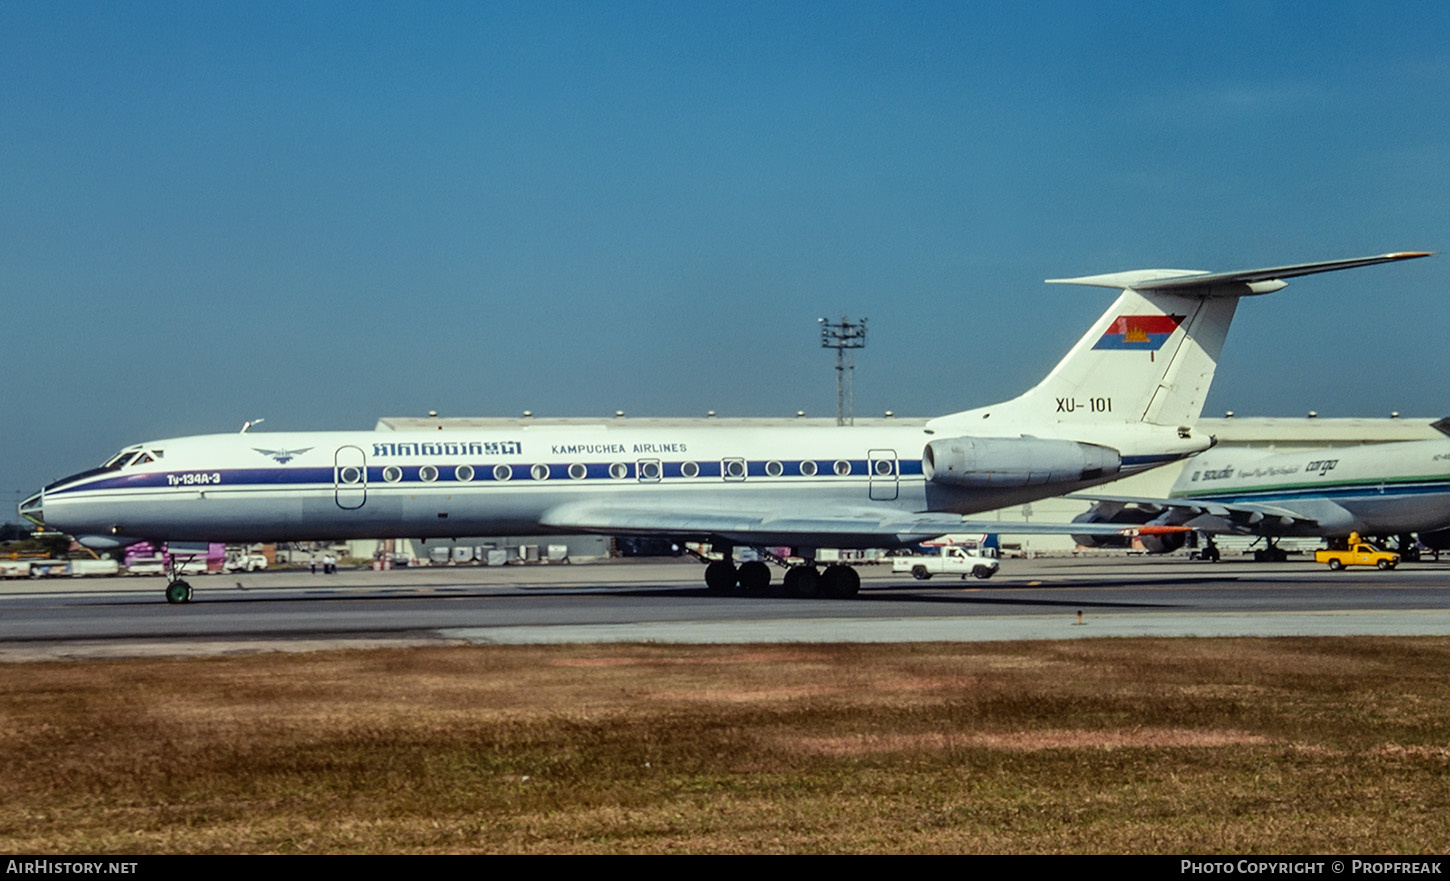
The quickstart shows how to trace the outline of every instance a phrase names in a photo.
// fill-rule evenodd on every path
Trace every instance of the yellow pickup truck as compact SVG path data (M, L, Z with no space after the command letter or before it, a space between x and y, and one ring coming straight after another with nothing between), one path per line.
M1348 548L1344 550L1318 550L1315 555L1316 562L1326 563L1331 570L1339 570L1348 566L1374 566L1382 570L1394 569L1400 561L1400 554L1384 551L1364 541L1355 533L1351 533L1348 542Z

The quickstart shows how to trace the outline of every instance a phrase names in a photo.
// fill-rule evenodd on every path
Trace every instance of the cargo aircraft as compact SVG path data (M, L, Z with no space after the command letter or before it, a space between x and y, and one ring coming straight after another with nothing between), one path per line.
M815 566L818 548L890 548L959 532L1114 533L1113 525L1030 524L964 520L967 515L1076 491L1205 451L1215 442L1194 429L1239 298L1280 290L1291 277L1426 256L1426 251L1223 273L1158 268L1050 281L1122 289L1115 301L1040 384L1013 400L930 419L924 426L744 428L702 422L694 427L516 425L487 430L224 434L161 440L130 446L94 469L54 482L21 503L20 514L96 548L118 548L142 540L182 543L581 533L654 536L709 543L723 558L707 564L704 578L710 589L760 592L772 579L766 562L734 563L734 547L790 547L803 563L787 569L782 584L789 595L851 596L859 589L859 576L849 565ZM167 601L187 602L192 589L173 572L168 575Z
M1401 553L1414 550L1409 537L1414 532L1429 547L1445 547L1450 537L1450 457L1450 438L1330 448L1285 453L1217 448L1189 462L1165 499L1078 494L1096 503L1074 522L1093 524L1139 525L1137 536L1147 551L1157 553L1176 551L1194 531L1210 538L1205 550L1211 559L1216 551L1211 539L1215 535L1262 536L1266 546L1255 551L1257 560L1283 561L1285 554L1273 541L1283 537L1323 537L1337 542L1351 535L1400 538ZM1080 545L1103 546L1122 543L1118 536L1077 535ZM1443 434L1450 434L1449 418L1432 423Z

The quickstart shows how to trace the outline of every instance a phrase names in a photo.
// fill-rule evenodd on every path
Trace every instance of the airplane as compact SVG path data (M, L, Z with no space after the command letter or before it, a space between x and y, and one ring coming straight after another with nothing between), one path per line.
M1273 541L1283 537L1321 537L1339 541L1354 533L1366 536L1399 536L1402 552L1413 547L1407 536L1418 532L1430 547L1444 542L1443 530L1450 529L1450 438L1330 448L1284 453L1219 448L1199 455L1183 471L1165 499L1075 494L1096 504L1073 522L1093 524L1140 524L1139 539L1150 553L1170 552L1183 546L1193 531L1208 536L1207 559L1217 558L1213 535L1250 535L1263 537L1267 546L1255 552L1258 560L1283 561L1286 555ZM1080 534L1079 544L1101 547L1117 543L1116 538ZM1442 433L1450 435L1449 417L1431 424Z
M760 592L770 585L772 571L760 560L734 565L734 547L789 547L804 563L788 568L781 584L790 596L853 596L860 576L847 564L816 569L817 548L895 548L954 532L1118 533L1122 527L964 521L963 516L1080 490L1208 450L1215 441L1194 429L1239 298L1283 289L1286 278L1428 256L1428 251L1400 253L1224 273L1159 268L1047 281L1121 289L1118 297L1041 382L1017 398L904 426L753 428L702 424L668 429L614 424L580 425L516 424L478 430L220 434L153 441L125 448L99 467L55 481L19 504L20 515L98 549L116 549L142 540L170 543L283 541L407 536L419 538L556 533L654 536L707 543L724 558L707 563L704 579L710 590ZM171 570L165 594L170 603L188 602L193 590Z

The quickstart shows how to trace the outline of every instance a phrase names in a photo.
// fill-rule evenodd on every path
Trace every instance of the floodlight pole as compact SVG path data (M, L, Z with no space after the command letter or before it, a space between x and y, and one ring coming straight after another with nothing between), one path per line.
M852 322L844 317L838 322L831 322L824 318L817 319L821 329L821 347L836 349L837 398L837 425L854 425L854 350L864 348L866 339L867 319L863 317L859 322Z

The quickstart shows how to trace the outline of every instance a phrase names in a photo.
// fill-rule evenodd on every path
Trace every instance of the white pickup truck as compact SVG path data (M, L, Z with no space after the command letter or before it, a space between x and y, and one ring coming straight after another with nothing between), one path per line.
M998 571L1000 565L997 559L982 555L981 550L948 544L937 549L937 553L929 555L894 557L893 562L893 573L910 573L916 580L927 580L938 574L958 574L964 579L969 575L981 579L988 579Z

